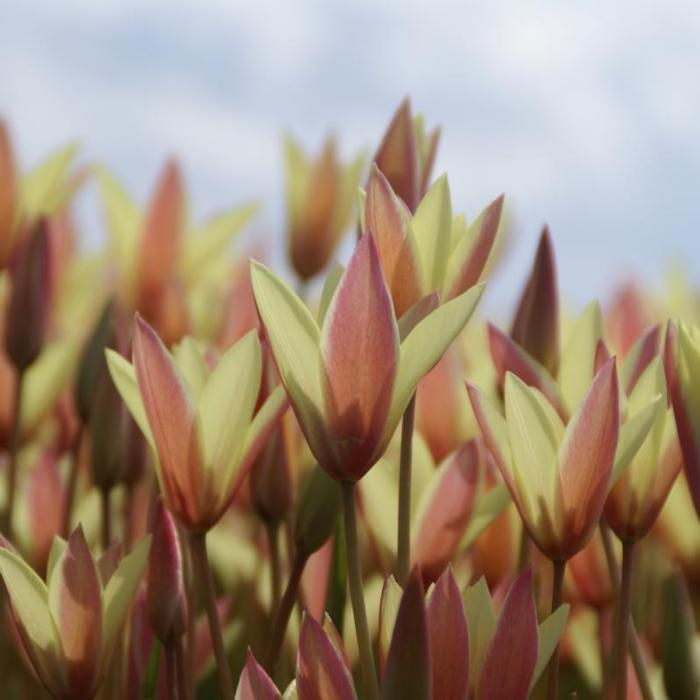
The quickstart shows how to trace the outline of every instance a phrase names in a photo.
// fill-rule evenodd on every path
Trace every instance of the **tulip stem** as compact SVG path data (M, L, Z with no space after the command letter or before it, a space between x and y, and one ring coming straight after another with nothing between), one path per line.
M274 676L285 637L289 620L297 598L302 575L308 558L305 554L298 551L295 555L286 588L277 608L275 616L271 635L266 652L265 668L270 675Z
M563 584L566 564L566 560L552 560L553 570L551 609L550 613L554 613L562 603ZM559 643L556 647L549 663L548 682L548 692L547 696L549 700L556 700L558 696L560 656Z
M617 678L617 689L616 696L618 700L625 700L627 691L627 656L629 645L629 622L631 614L631 600L633 565L634 541L623 541L622 572L618 602L617 627L615 650L616 658L615 666Z
M184 670L184 656L182 642L182 638L178 637L171 640L165 645L166 659L167 697L176 700L186 700L186 688Z
M266 530L268 542L271 576L271 618L275 618L279 604L281 592L281 570L279 540L279 528L277 523L273 522L266 522Z
M399 477L397 559L396 580L403 587L408 577L410 562L410 541L411 531L410 527L411 503L412 455L412 446L415 418L415 405L416 397L414 393L407 407L402 420Z
M197 532L191 534L190 543L194 568L198 575L207 613L211 638L215 656L223 700L234 700L234 688L226 651L224 645L212 574L207 552L206 541L206 533Z
M103 488L101 492L102 518L102 546L104 552L109 548L112 540L111 525L112 516L111 499L111 490L108 488Z
M379 691L365 605L359 552L355 504L355 482L341 482L343 498L344 526L349 586L360 658L365 693L368 700L379 700Z
M83 426L81 425L75 438L71 451L71 462L66 489L64 504L62 527L62 535L65 540L70 535L71 527L71 520L77 487L81 446L83 433Z
M630 615L629 620L629 649L641 693L644 700L654 700L654 695L648 677L639 639L634 622ZM601 518L599 526L607 562L615 594L619 600L620 592L620 574L614 550L611 531L604 518Z
M7 485L7 498L6 507L4 515L4 528L7 538L11 540L13 535L12 531L14 506L16 491L17 465L20 442L24 371L18 370L17 379L15 385L13 415L9 446L9 455Z

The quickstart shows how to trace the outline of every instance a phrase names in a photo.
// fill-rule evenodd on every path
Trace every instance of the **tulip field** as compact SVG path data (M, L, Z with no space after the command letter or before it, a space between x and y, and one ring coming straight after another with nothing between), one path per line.
M556 230L543 229L520 293L493 318L479 305L513 239L508 194L496 192L480 211L465 211L451 196L448 176L434 172L441 137L405 99L365 153L344 160L333 137L309 151L285 136L285 228L276 238L283 251L237 237L254 229L259 204L244 202L204 220L193 220L180 164L169 159L145 201L138 201L103 162L97 165L72 146L57 149L31 170L19 165L9 123L0 126L0 698L234 700L507 700L575 698L697 700L700 696L700 300L693 280L680 279L666 292L627 282L576 311L559 295ZM106 237L92 250L80 245L74 198L87 186L97 191Z

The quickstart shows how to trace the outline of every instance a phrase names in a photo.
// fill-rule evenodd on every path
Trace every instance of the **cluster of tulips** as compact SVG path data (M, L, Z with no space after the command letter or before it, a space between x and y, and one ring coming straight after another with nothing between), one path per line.
M248 203L199 223L192 222L178 163L168 161L148 203L142 208L102 165L79 164L76 147L62 148L29 173L19 171L6 127L0 122L0 689L3 698L223 698L227 700L510 700L570 697L697 699L700 695L700 639L694 623L700 600L700 330L700 304L679 276L668 294L654 295L627 283L603 307L594 301L576 318L560 309L553 240L545 227L509 326L472 320L485 284L498 267L510 230L501 195L472 219L454 212L447 177L431 175L441 132L428 130L406 100L395 113L374 155L342 164L333 139L312 159L289 137L285 142L289 263L297 284L290 286L265 265L266 249L232 251L233 238L255 218L257 205ZM72 213L74 194L95 186L104 208L108 242L105 250L81 250ZM333 259L344 233L357 241L345 267Z

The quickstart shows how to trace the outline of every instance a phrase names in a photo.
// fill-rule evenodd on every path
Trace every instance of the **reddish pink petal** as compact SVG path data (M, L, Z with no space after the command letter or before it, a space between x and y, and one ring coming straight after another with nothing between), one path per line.
M145 219L142 237L139 277L141 302L148 308L152 295L158 295L174 271L180 251L184 234L185 218L185 207L182 177L177 163L172 160L167 162L158 182Z
M201 455L195 430L195 413L191 398L178 372L170 355L153 329L137 314L133 344L133 359L140 391L146 413L156 444L168 501L182 520L187 523L198 518L193 509L196 499L193 492L198 486L196 479L201 470Z
M626 386L624 388L627 395L631 394L638 380L650 363L656 356L659 352L660 333L661 329L660 324L657 323L648 329L640 338L630 351L635 354L633 368L627 380Z
M321 347L324 369L322 378L325 396L326 416L328 430L334 442L338 461L337 470L348 478L359 479L373 464L377 457L376 452L382 439L389 410L399 353L398 334L392 305L383 276L375 244L370 236L363 236L340 282L327 314L321 338Z
M432 698L431 689L430 644L424 600L424 593L420 571L414 568L410 575L401 600L387 658L383 682L383 700L403 700L407 698Z
M442 573L436 584L427 607L427 618L430 641L430 649L432 676L432 697L436 700L466 700L469 688L469 640L467 623L459 588L450 568Z
M650 305L640 289L633 283L626 283L616 290L609 308L606 314L606 336L620 357L626 357L628 352L644 331L654 320Z
M494 635L486 651L476 697L480 700L526 700L538 655L538 637L536 609L532 589L532 574L529 568L520 574L511 587L501 610Z
M377 166L373 164L367 187L365 218L365 229L375 240L383 271L394 305L396 316L401 317L406 311L420 300L422 296L418 268L418 262L407 236L405 216L401 211L402 204L396 199L389 183Z
M559 308L555 258L549 231L546 225L541 235L531 274L519 303L511 331L511 337L553 375L557 374L559 361Z
M438 291L434 291L423 297L406 311L398 320L398 329L401 342L405 339L421 320L422 320L439 306L440 300Z
M28 488L29 526L31 530L34 558L38 571L44 572L54 536L61 530L63 517L63 483L60 476L56 456L52 451L45 451L40 456L30 478Z
M14 158L7 130L4 121L0 118L0 270L7 265L10 256L15 212L15 207L17 203L18 183Z
M351 674L341 655L317 621L309 615L305 615L302 624L299 641L296 677L299 696L305 700L356 700L356 695Z
M281 695L273 682L263 668L259 665L251 651L248 649L246 663L241 674L236 695L236 700L280 700Z
M119 566L124 556L124 548L121 542L113 542L101 555L97 563L97 567L103 587L107 585L112 576Z
M438 473L439 482L431 494L431 500L425 510L421 510L421 515L413 546L414 562L420 566L426 584L435 580L453 557L471 515L479 479L480 456L479 445L475 439L466 443L449 458L446 464L442 465Z
M411 212L415 212L419 202L417 149L409 99L405 98L394 115L374 158L376 165L386 177L395 193L402 199Z
M100 676L102 649L102 591L96 568L80 525L71 535L64 553L57 563L50 582L50 602L51 612L58 630L66 666L66 687L71 689L70 697L92 697Z
M620 420L618 383L615 359L611 357L597 373L589 390L581 405L567 427L559 454L559 463L563 500L565 532L573 553L583 545L588 535L598 522L607 494L618 438Z
M149 553L149 563L147 581L147 608L149 623L157 637L164 643L185 633L186 608L182 561L177 530L173 518L164 505L163 500L159 499L155 507L152 531L152 541Z
M608 348L604 341L601 338L597 343L594 361L594 374L596 374L610 359L612 357Z
M455 298L479 282L482 274L487 263L497 235L502 213L504 196L500 194L484 211L479 229L476 233L476 238L467 258L465 259L448 295L448 299Z
M543 368L535 363L528 353L524 350L514 341L489 322L488 327L490 349L493 363L499 379L499 387L503 388L506 373L510 371L527 384L540 390L553 406L562 419L566 422L567 417L556 385L550 374Z

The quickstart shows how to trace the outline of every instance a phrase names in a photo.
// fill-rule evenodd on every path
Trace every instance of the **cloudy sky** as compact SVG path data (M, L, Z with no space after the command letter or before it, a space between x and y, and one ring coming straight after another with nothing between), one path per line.
M176 154L183 163L196 212L203 214L252 197L266 204L257 228L279 243L283 224L280 134L286 127L313 148L330 129L338 133L344 152L375 146L396 105L408 94L430 125L440 123L444 134L436 170L449 172L455 207L472 215L501 191L507 194L517 239L490 297L509 306L520 287L542 223L548 222L553 232L564 294L576 305L607 293L617 279L635 277L660 286L669 260L681 260L697 283L700 273L700 3L566 2L413 3L409 2L162 2L24 2L0 4L0 113L9 121L22 164L31 165L48 149L74 138L80 141L84 158L107 162L137 195L145 198L166 155ZM87 191L80 204L86 242L93 244L104 236L93 192Z

